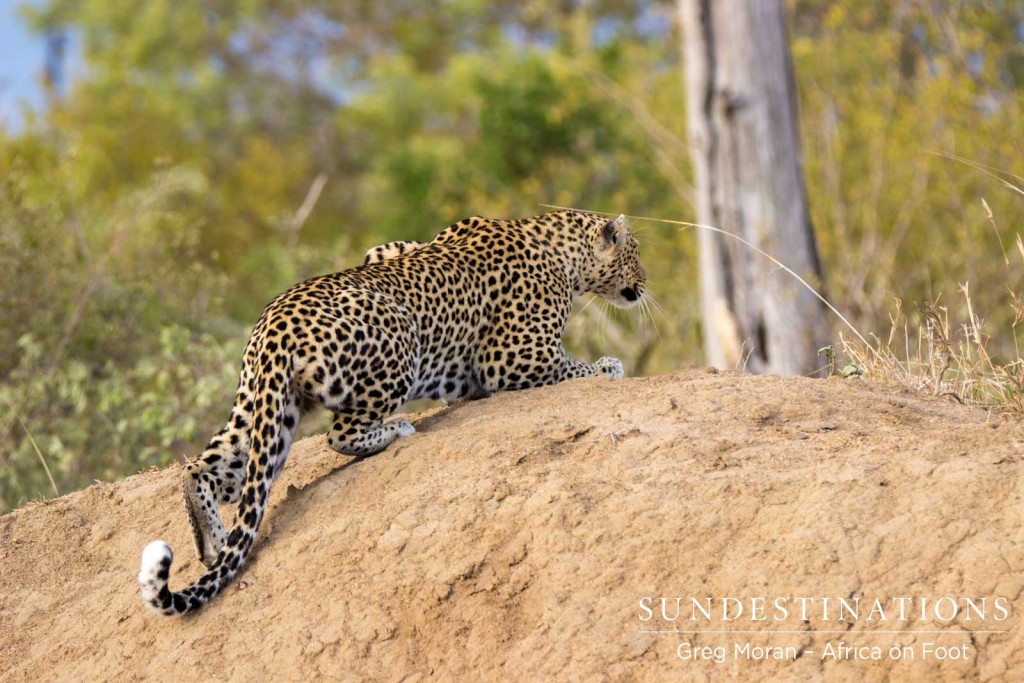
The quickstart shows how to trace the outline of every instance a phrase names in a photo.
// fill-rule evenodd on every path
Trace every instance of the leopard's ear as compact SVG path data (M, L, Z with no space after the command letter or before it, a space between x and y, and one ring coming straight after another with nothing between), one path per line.
M618 217L605 223L600 229L601 236L599 242L601 250L610 250L619 244L623 236L625 223L625 216L621 213Z

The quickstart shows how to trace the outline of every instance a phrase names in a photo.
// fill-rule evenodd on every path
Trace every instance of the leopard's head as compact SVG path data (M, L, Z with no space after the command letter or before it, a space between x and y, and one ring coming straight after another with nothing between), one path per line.
M591 215L591 224L588 229L588 240L593 256L591 270L584 289L598 295L620 308L628 308L638 304L646 288L646 273L640 262L638 242L626 226L624 215L612 220Z

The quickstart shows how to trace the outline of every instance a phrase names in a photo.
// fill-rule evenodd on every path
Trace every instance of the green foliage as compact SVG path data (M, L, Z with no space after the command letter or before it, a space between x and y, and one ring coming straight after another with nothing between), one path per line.
M1016 290L1024 279L1024 263L1003 258L1024 216L1024 198L977 170L934 153L948 152L997 169L1020 172L1020 140L1024 138L1024 81L1013 77L1015 63L1024 56L1024 43L1013 31L1024 25L1024 9L983 2L965 2L958 17L943 3L899 3L901 11L893 13L889 3L798 2L797 32L792 44L800 90L809 193L832 294L864 331L886 332L894 296L909 302L927 302L945 294L958 318L969 318L963 299L956 296L961 282L970 282L972 294L994 329L1010 330L1015 316L1006 289ZM1012 332L993 342L991 350L1008 358L1017 353ZM988 219L986 200L996 220Z
M69 353L103 357L118 362L130 362L147 351L146 342L154 338L154 326L206 317L217 311L222 276L204 266L197 256L205 185L202 178L179 168L152 173L147 182L131 188L113 205L73 212L59 167L42 178L15 168L0 183L0 266L7 275L0 312L0 348L12 349L26 332L45 332L44 349L55 366ZM19 352L10 352L0 357L0 379L18 362Z
M35 449L39 448L60 491L74 490L98 478L112 478L152 464L165 463L201 442L222 416L233 394L236 359L241 356L236 327L226 342L187 327L192 321L215 322L223 276L205 268L195 256L200 226L193 204L200 204L206 189L202 179L179 168L155 172L147 181L105 209L68 214L68 193L58 172L43 179L15 168L0 184L0 269L11 276L4 281L0 317L0 441L11 446L0 451L0 510L53 491Z
M680 212L679 193L651 159L651 139L643 129L622 124L631 118L624 103L610 99L581 64L538 53L519 54L511 52L453 58L444 73L416 74L410 61L402 56L381 60L373 75L378 88L339 112L338 124L343 136L360 140L350 159L365 170L353 180L357 200L351 210L384 239L415 238L428 239L442 226L465 214L526 215L542 211L541 203L570 204L596 210L638 212L660 205L667 211Z
M158 348L131 364L106 363L100 366L69 358L53 369L45 345L27 333L18 341L19 363L0 386L0 403L4 408L4 442L17 445L3 453L3 466L0 470L0 509L8 509L25 501L52 494L51 485L34 449L37 445L61 493L81 488L97 479L111 479L154 465L165 465L177 458L193 455L194 444L204 442L225 416L236 384L238 345L225 345L210 335L197 335L181 327L167 326L160 329Z
M61 491L196 452L225 416L234 387L236 362L247 331L268 299L298 279L355 265L366 247L393 239L428 239L444 225L469 215L526 216L548 204L685 220L694 216L674 3L663 0L605 0L589 3L458 0L445 2L154 0L144 4L105 0L47 0L23 11L35 28L74 30L84 46L84 74L17 132L0 130L0 273L0 510L49 492L49 483L26 431L31 432ZM961 2L955 15L942 3L789 0L810 201L825 263L828 297L866 334L887 328L890 297L964 305L954 294L968 280L976 311L984 311L991 329L1012 330L986 346L993 356L1014 354L1015 315L1006 288L1020 296L1024 261L1000 258L1014 244L1024 199L973 168L927 152L944 151L1017 173L1024 122L1022 11L1012 3ZM636 222L652 289L665 306L653 321L587 304L569 323L566 342L581 355L619 354L634 372L658 372L701 360L695 241L689 231ZM310 214L299 221L297 209L319 174L329 179Z

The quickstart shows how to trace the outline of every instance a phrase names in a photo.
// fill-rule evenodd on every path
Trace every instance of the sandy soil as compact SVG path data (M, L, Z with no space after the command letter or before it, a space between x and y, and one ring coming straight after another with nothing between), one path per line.
M298 443L276 488L254 557L236 582L197 615L175 620L151 615L140 603L134 577L144 543L162 537L176 550L172 589L199 575L179 494L179 467L150 472L15 511L0 519L0 678L6 681L39 680L647 680L723 678L809 680L1024 680L1024 509L1021 504L1024 426L948 402L858 381L760 377L695 369L657 378L576 381L550 388L508 394L419 416L417 433L375 457L359 461L337 456L317 436ZM677 622L646 620L638 602L644 597L792 596L875 597L1003 596L1008 619L935 621L825 620L818 610L806 620ZM967 660L857 661L822 658L824 648L840 642L860 646L968 645ZM797 648L796 659L757 661L732 657L735 642ZM730 648L724 662L686 662L677 657L681 643ZM735 632L693 635L644 631L694 628Z

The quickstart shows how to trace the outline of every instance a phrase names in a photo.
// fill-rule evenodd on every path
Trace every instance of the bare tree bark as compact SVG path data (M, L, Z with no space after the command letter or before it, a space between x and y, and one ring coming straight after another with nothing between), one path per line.
M784 14L779 0L678 0L682 26L689 129L696 180L698 221L740 236L780 260L814 285L822 284L822 271L808 210L802 170L795 85ZM699 230L705 350L710 364L724 369L743 365L757 373L808 374L817 368L816 354L825 333L825 309L818 300L792 277L759 254L729 237Z

